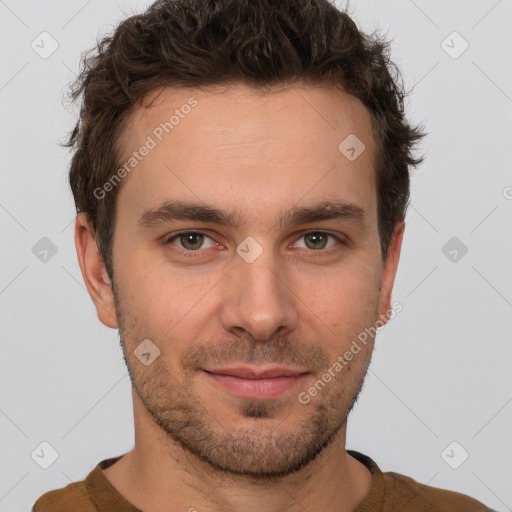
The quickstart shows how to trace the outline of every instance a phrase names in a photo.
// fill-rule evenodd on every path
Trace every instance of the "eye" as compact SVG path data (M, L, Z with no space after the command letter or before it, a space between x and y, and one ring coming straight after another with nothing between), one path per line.
M190 231L186 231L174 235L166 241L166 245L167 244L175 245L172 243L176 240L185 251L183 252L196 252L202 248L208 248L214 246L215 242L208 247L203 247L204 239L207 238L213 241L210 237L205 234L200 232Z
M193 257L200 255L202 249L206 249L221 245L204 233L197 231L185 231L173 235L165 241L165 245L173 245L181 255ZM310 249L309 252L330 253L334 246L335 250L337 243L332 243L329 247L328 244L329 237L333 242L338 242L338 245L347 245L340 237L325 231L310 231L305 233L301 233L298 240L305 240L305 246L302 247L295 245L296 248L301 248ZM209 239L211 241L210 245L204 245L205 239Z
M299 240L305 240L305 248L314 251L326 252L334 246L335 248L336 243L332 244L327 248L329 238L335 242L343 244L345 243L338 237L330 233L322 231L311 231L306 233L302 233Z

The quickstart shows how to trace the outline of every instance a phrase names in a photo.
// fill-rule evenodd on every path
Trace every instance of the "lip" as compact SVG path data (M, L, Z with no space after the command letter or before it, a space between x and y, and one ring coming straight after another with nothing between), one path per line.
M241 366L234 367L213 369L203 369L204 374L217 385L230 393L242 398L261 400L276 398L297 386L310 373L306 370L280 366L259 367Z
M288 366L282 366L270 365L263 367L258 367L246 365L240 365L238 366L226 367L211 369L203 369L208 372L215 374L229 375L247 379L252 379L296 376L301 374L308 373L308 369L295 368Z

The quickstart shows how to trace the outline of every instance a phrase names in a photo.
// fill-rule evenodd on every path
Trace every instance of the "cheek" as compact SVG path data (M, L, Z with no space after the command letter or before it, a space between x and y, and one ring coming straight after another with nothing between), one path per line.
M213 271L200 273L194 266L173 268L169 262L157 260L153 257L145 256L141 252L129 258L125 258L123 267L119 273L122 278L122 297L136 324L147 327L155 336L172 336L174 332L183 331L185 324L189 327L192 319L204 318L210 300L208 292L212 290L220 277Z
M303 321L310 325L305 325L305 329L309 332L312 340L314 339L326 349L330 355L332 361L349 350L353 340L357 340L359 335L374 323L378 304L378 285L375 281L375 276L365 268L361 266L352 266L349 270L343 271L324 279L325 284L321 289L317 286L308 286L309 293L301 296L307 297L304 301L307 306L304 310L307 316Z
M311 309L315 313L328 324L341 320L345 321L353 319L356 324L362 319L366 319L369 311L374 311L378 303L379 289L378 279L374 271L368 267L361 264L341 266L337 269L333 267L326 273L301 277L298 294Z
M211 320L212 308L221 306L224 299L216 293L223 288L218 287L222 272L207 266L193 265L174 266L161 255L155 259L155 253L135 248L120 254L116 268L121 284L123 304L137 326L156 337L175 337L177 332L184 333L186 328L194 333L207 319ZM364 328L375 311L378 301L378 278L374 261L369 261L368 251L359 251L339 264L322 267L313 265L289 271L285 279L293 293L289 297L299 312L303 322L318 326L326 336L341 335L343 340Z

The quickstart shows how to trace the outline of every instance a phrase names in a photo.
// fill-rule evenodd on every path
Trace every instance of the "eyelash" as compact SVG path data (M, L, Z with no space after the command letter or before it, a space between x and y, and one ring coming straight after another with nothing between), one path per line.
M327 231L311 230L310 231L302 232L298 238L299 239L309 234L322 234L327 235L333 238L343 246L347 246L347 242L341 238ZM181 236L187 234L199 234L209 238L213 238L211 236L201 231L188 230L177 233L168 238L164 243L166 245L172 245L172 242ZM175 247L172 249L176 251L182 256L195 258L196 257L200 257L202 249L199 249L194 251L188 250L183 250ZM317 253L319 254L310 255L314 258L322 256L322 254L330 254L334 251L339 250L339 246L335 246L328 249L311 250L307 251L313 253Z

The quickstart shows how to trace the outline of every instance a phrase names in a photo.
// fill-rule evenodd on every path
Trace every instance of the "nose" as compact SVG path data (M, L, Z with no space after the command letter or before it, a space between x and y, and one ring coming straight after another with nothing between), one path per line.
M292 289L293 285L290 281L289 275L280 263L276 263L271 250L264 250L260 256L250 263L241 258L235 261L232 269L223 281L223 303L221 315L221 320L225 330L240 335L244 335L243 330L257 340L267 340L278 333L282 335L295 329L298 321L298 314L297 307L300 301Z

